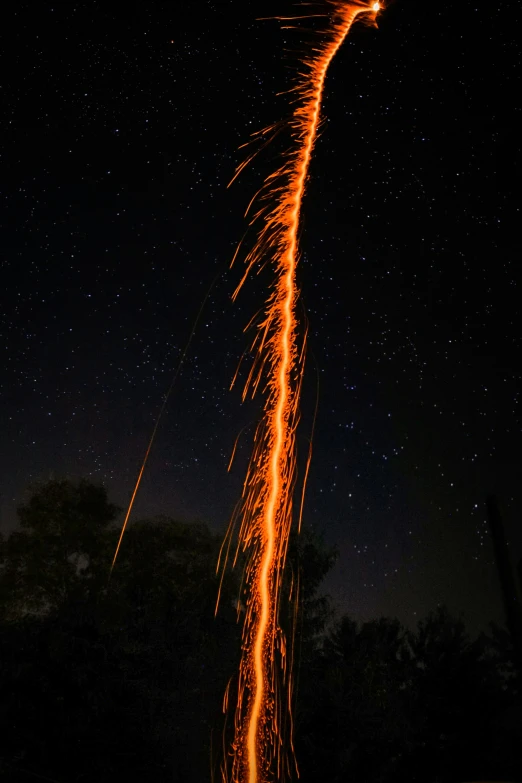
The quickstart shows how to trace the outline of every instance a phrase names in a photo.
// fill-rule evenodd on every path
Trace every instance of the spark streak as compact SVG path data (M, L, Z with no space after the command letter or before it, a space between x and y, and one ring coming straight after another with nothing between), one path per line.
M287 771L282 735L283 721L276 661L281 663L291 719L291 660L287 661L285 638L278 621L282 581L292 520L293 496L296 474L295 433L298 421L298 409L304 365L304 347L298 348L296 305L298 294L295 276L298 259L298 235L302 202L311 158L318 130L324 85L329 66L358 16L364 13L373 23L380 4L353 1L327 0L331 6L330 23L323 40L303 62L304 68L293 91L297 103L290 120L292 146L280 168L267 178L254 202L256 210L249 222L260 226L254 247L245 255L246 270L234 294L235 298L251 270L272 263L276 282L270 293L252 345L256 356L242 395L254 392L264 377L266 385L264 415L257 429L254 449L244 483L237 557L240 550L247 552L246 581L248 589L236 711L231 774L233 783L259 783L282 778ZM234 518L222 548L225 568L234 524ZM269 128L256 135L261 142ZM236 170L236 176L252 156ZM229 779L225 764L223 780Z
M159 425L180 373L205 306L211 292L221 273L219 272L213 280L200 306L184 349L167 392L165 395L153 428L152 432L134 487L128 507L126 512L109 572L109 581L110 581L127 527L150 453L158 430Z

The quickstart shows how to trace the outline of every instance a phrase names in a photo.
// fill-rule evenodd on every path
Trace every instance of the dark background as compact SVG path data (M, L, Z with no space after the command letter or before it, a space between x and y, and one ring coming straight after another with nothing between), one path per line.
M206 292L218 274L160 428L137 503L137 515L167 513L182 520L200 519L223 531L239 494L261 401L240 406L240 391L227 389L249 338L241 331L263 302L263 287L250 282L235 305L229 302L242 268L227 268L245 228L242 212L279 155L281 141L259 156L229 191L226 187L251 132L289 115L288 86L311 37L256 18L297 12L289 2L19 2L4 13L3 130L1 135L2 241L0 485L2 530L12 530L27 484L53 475L82 476L105 482L115 503L127 503L156 417ZM483 501L492 490L501 498L513 560L522 554L520 526L520 190L520 6L513 4L403 2L392 3L380 16L379 29L355 28L331 67L326 87L323 130L315 152L303 214L301 284L310 326L310 351L304 390L301 450L307 449L319 373L319 408L305 517L340 549L328 586L340 608L359 620L384 614L410 624L441 602L463 615L472 631L501 616L500 596ZM225 472L237 433L246 425L232 473Z

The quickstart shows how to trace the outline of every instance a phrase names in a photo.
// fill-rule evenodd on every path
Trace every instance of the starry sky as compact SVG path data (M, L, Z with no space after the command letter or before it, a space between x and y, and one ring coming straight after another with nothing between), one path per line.
M128 3L20 1L4 17L6 59L2 77L1 230L0 525L5 532L16 526L16 509L32 482L54 476L86 477L106 483L113 501L126 505L155 420L206 295L207 301L159 429L136 507L136 516L164 513L224 530L238 497L262 401L241 402L240 387L228 390L239 360L250 341L243 328L262 305L267 279L261 275L247 284L236 303L230 302L243 268L229 263L245 230L244 209L285 148L285 134L264 150L228 190L227 185L245 154L238 149L258 129L289 116L288 90L300 60L320 30L320 18L296 31L259 18L300 12L289 0L132 0ZM440 602L464 616L473 631L503 617L484 505L487 492L500 496L513 560L522 556L520 485L521 448L520 209L521 140L519 6L515 3L430 3L397 0L380 15L379 29L356 27L331 66L326 87L323 128L314 155L302 219L299 283L310 328L299 449L307 450L319 379L319 407L304 519L339 549L339 559L326 584L340 609L360 620L387 614L411 625ZM241 429L237 459L230 474L226 465Z

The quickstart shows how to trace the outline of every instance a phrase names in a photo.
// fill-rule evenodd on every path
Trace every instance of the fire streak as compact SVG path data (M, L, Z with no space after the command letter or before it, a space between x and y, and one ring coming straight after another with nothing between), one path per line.
M164 398L154 425L152 432L134 487L128 507L126 512L109 572L109 581L110 581L118 556L141 482L154 441L163 415L172 393L186 357L200 319L211 292L221 273L219 272L213 280L200 306L184 349L167 392Z
M256 351L256 359L246 382L243 397L256 390L263 377L267 379L264 415L256 433L254 449L243 488L238 550L248 552L246 582L249 589L245 617L231 770L233 783L263 783L273 778L280 780L286 772L282 735L283 720L276 669L276 658L281 662L291 721L291 661L286 660L287 654L284 636L278 622L280 595L292 518L293 492L296 470L295 435L303 371L304 339L302 350L298 348L296 304L298 294L295 277L298 260L298 235L301 207L311 157L318 130L324 85L328 67L360 13L374 22L380 3L343 2L328 0L331 6L331 21L324 40L303 63L304 69L293 92L296 96L296 106L290 120L292 146L281 167L266 180L255 202L256 210L249 224L261 225L255 247L246 254L246 270L234 294L235 298L252 268L272 263L275 271L275 284L269 296L252 346ZM234 518L222 548L226 564L233 528ZM273 126L256 135L262 142L275 130ZM250 159L237 168L236 176ZM226 766L222 778L228 779Z

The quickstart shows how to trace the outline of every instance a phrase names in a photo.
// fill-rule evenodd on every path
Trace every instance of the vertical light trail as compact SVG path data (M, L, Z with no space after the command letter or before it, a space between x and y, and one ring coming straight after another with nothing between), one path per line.
M255 203L259 204L250 224L260 224L256 243L246 256L246 271L234 295L234 299L252 268L272 263L275 273L275 280L253 343L256 359L248 377L243 394L256 390L262 378L267 378L264 415L256 433L254 450L244 483L238 548L248 553L246 580L249 590L245 615L231 771L233 783L261 783L282 778L285 773L281 710L275 662L277 657L282 664L284 685L291 689L291 674L288 670L284 636L278 624L280 593L292 519L293 490L295 482L295 433L303 369L304 346L299 352L295 306L298 294L295 275L298 258L298 234L301 208L310 161L318 130L324 85L329 66L358 16L363 13L374 23L379 3L346 2L328 0L331 10L329 25L323 39L303 62L304 70L295 86L296 106L290 120L292 146L280 168L267 178ZM230 538L224 542L223 550L229 552ZM223 779L229 780L225 764ZM264 136L271 128L258 135Z

